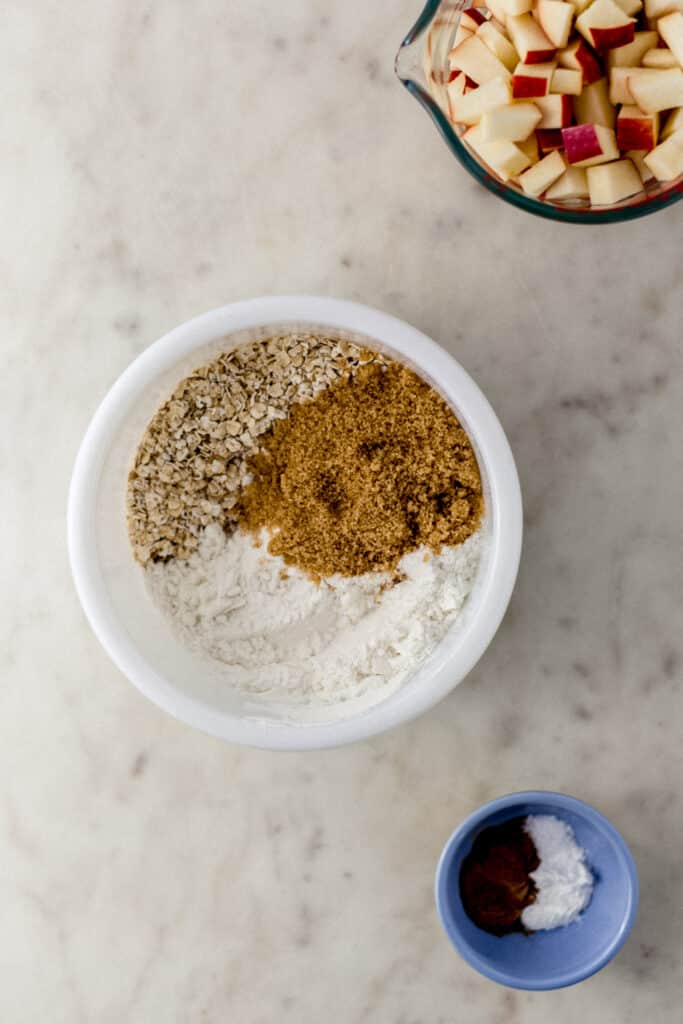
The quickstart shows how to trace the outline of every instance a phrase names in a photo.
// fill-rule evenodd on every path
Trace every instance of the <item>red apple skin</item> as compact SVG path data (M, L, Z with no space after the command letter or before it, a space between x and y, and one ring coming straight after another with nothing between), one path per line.
M528 51L524 59L523 63L529 65L551 62L555 58L556 52L556 48L550 48L552 49L538 50L532 50Z
M464 13L466 13L468 17L474 21L479 25L483 24L487 19L477 8L472 7L467 9Z
M582 39L576 42L576 48L573 54L573 63L569 66L575 69L583 71L583 86L591 84L603 76L603 71L600 63L594 53L590 50L585 42Z
M561 129L537 129L536 136L539 148L544 155L554 150L563 149L564 143Z
M512 94L515 99L542 97L548 95L549 82L546 78L520 75L513 75L512 80Z
M631 150L645 150L649 151L655 147L657 143L654 133L651 119L645 118L626 118L618 117L617 122L617 144L620 150L624 151Z
M593 125L579 125L561 129L562 136L568 163L577 163L601 155L603 151Z
M592 28L591 33L593 44L598 51L602 52L631 43L634 39L635 25L632 21L622 25L606 28Z
M582 41L576 52L577 62L580 64L583 75L583 86L588 85L600 79L603 74L601 66L599 62Z
M571 97L568 95L563 94L562 99L562 111L561 115L562 121L562 127L566 127L570 126L573 120L573 107Z

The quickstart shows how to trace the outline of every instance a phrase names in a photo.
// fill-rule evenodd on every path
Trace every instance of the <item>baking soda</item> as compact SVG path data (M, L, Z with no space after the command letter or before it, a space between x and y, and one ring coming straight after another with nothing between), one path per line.
M524 827L535 845L540 861L539 867L530 874L537 888L535 901L524 909L521 919L523 926L531 931L552 929L570 924L575 921L590 902L593 888L593 878L586 864L585 852L576 842L573 831L569 825L552 815L532 815L527 818Z

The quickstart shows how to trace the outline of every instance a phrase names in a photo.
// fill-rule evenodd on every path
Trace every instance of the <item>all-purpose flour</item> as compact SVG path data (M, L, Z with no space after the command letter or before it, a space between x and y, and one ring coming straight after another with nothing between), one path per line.
M334 702L361 696L379 688L389 692L399 686L435 648L458 616L473 586L483 548L482 529L459 546L445 548L437 555L422 548L403 557L399 565L402 581L393 584L389 575L371 573L356 577L331 577L317 585L306 576L255 544L251 535L238 531L227 537L219 526L209 526L203 533L198 551L185 561L174 560L145 569L154 600L171 618L183 644L223 665L227 683L246 691Z

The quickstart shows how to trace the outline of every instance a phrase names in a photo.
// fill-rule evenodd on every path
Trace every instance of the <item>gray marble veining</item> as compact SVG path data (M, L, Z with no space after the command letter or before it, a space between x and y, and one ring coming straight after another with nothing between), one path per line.
M683 979L682 615L683 395L681 207L633 224L601 229L559 226L530 218L487 195L458 168L421 110L392 79L394 52L420 2L321 4L259 1L56 3L10 1L0 41L3 80L2 243L0 446L7 546L2 555L0 807L3 847L0 1019L17 1024L184 1022L404 1024L678 1023ZM484 387L509 433L523 481L527 522L522 569L509 614L489 653L450 699L409 727L357 747L314 755L285 756L224 747L173 722L139 697L109 662L84 623L69 578L63 530L67 483L76 448L96 403L131 358L174 324L227 301L256 294L301 291L345 296L374 304L409 320L448 347ZM432 874L442 843L461 817L484 799L521 787L559 788L592 801L612 818L633 845L642 878L642 909L632 939L613 965L577 989L546 995L507 992L478 977L449 949L432 908Z

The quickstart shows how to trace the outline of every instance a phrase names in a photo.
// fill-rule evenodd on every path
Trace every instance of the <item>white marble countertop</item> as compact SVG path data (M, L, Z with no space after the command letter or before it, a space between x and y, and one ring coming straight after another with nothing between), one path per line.
M50 3L11 3L3 24L2 295L1 455L8 547L2 557L0 807L3 847L0 1019L9 1024L129 1024L162 1022L453 1024L679 1023L683 980L683 872L681 568L683 358L681 344L681 207L629 225L601 229L558 226L517 212L484 192L455 164L428 120L392 77L393 54L420 1L330 4L291 1ZM65 498L74 452L98 400L132 357L172 326L206 309L252 294L306 291L359 299L404 317L448 347L484 387L510 435L524 487L527 526L520 580L507 619L486 657L450 699L409 727L356 747L312 755L278 755L224 746L177 724L141 698L111 665L86 626L71 585L65 549ZM432 875L441 846L458 821L484 799L526 787L557 788L589 800L609 815L632 844L642 877L642 908L632 939L611 967L575 989L547 995L513 993L486 981L461 962L442 935L432 904Z

